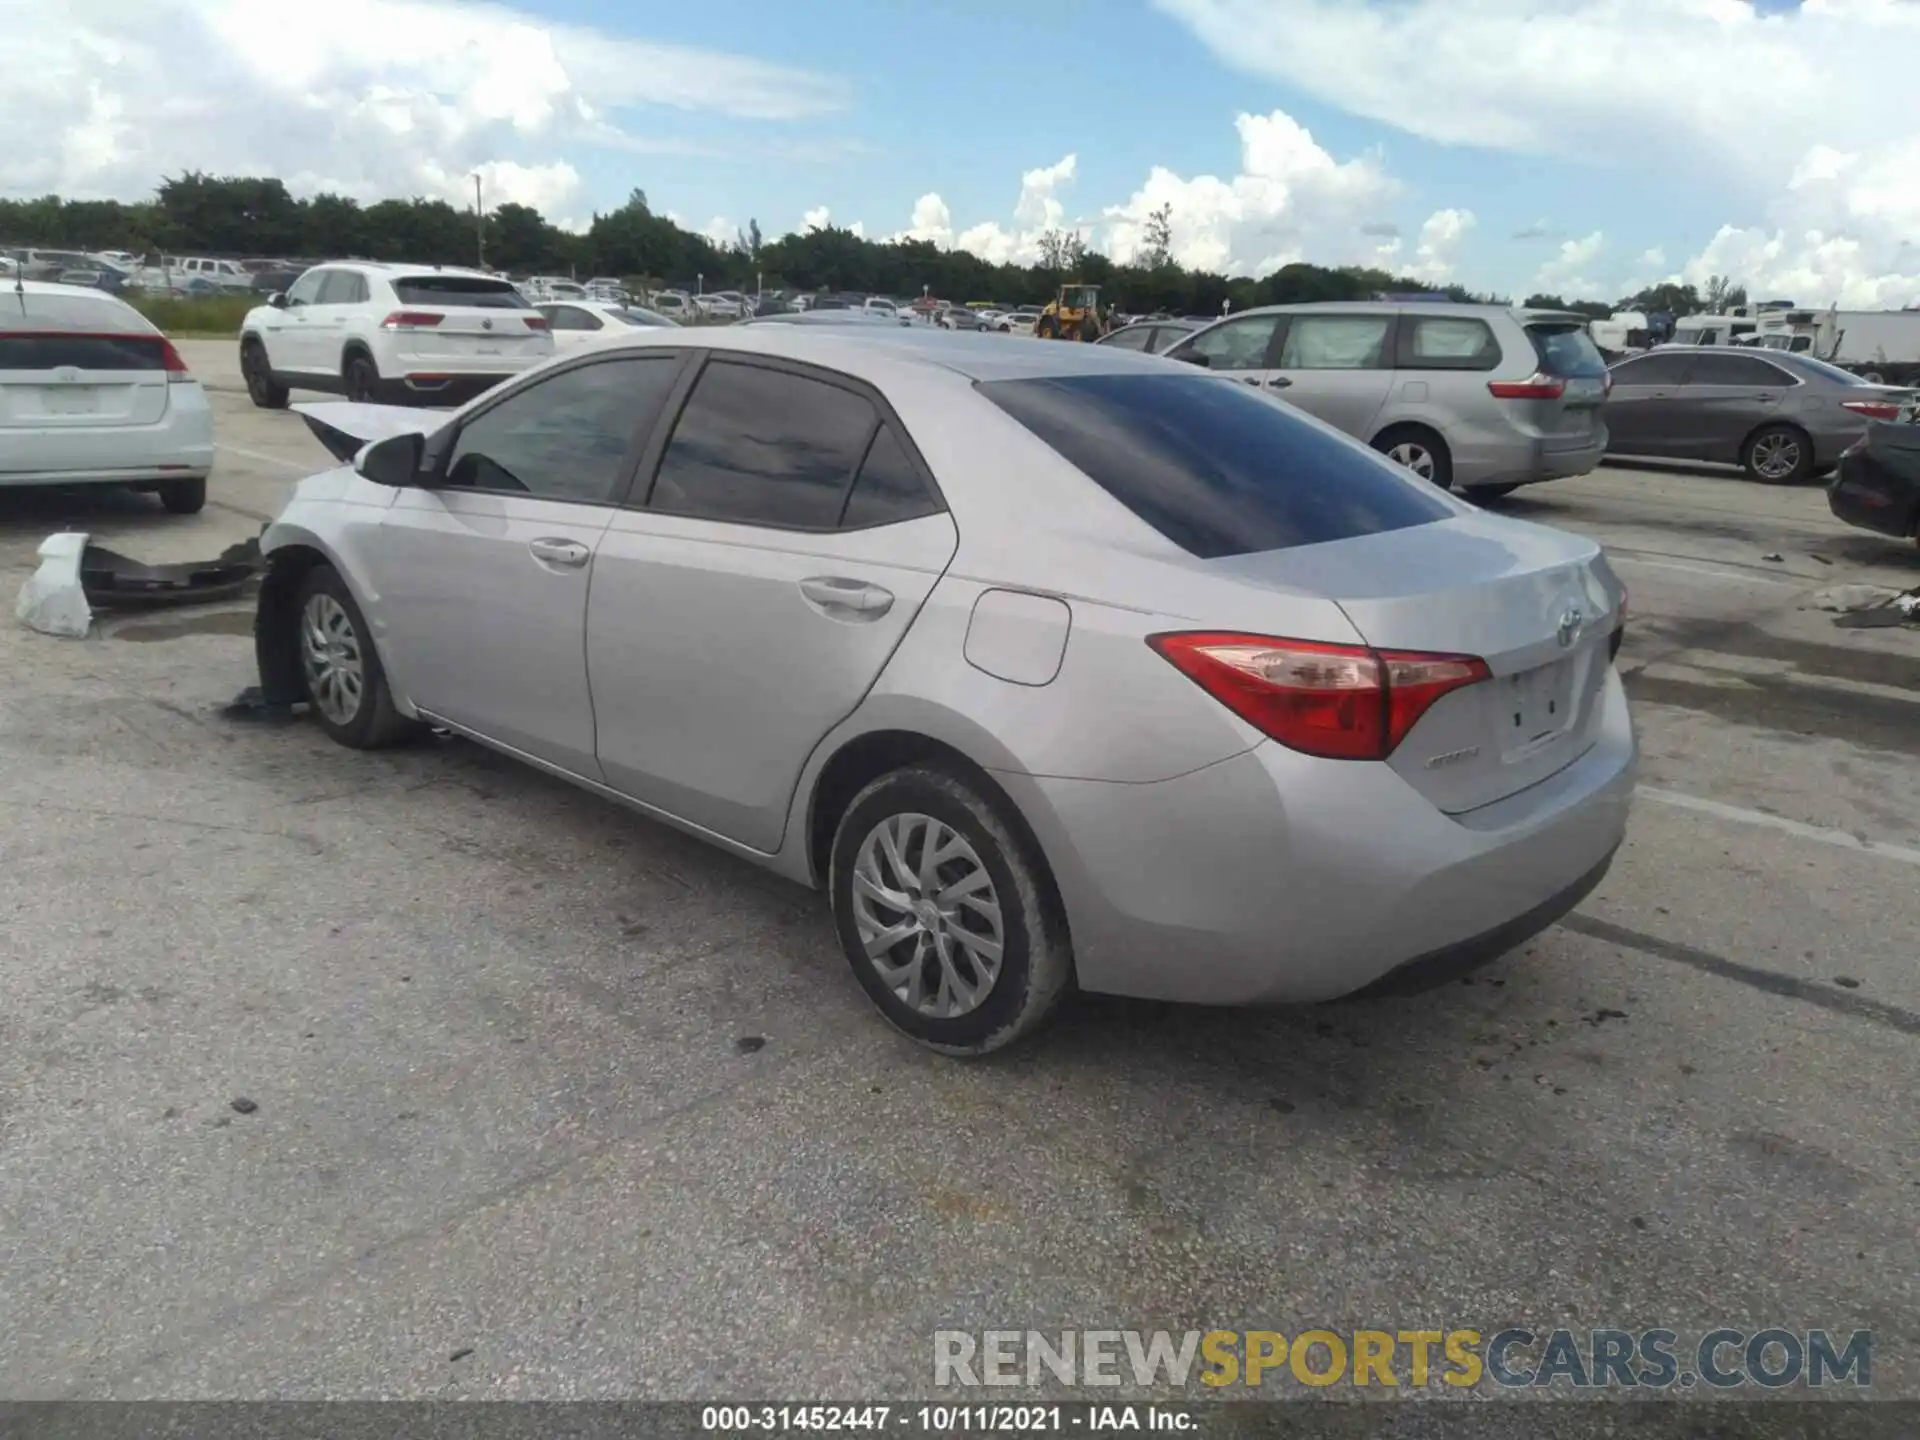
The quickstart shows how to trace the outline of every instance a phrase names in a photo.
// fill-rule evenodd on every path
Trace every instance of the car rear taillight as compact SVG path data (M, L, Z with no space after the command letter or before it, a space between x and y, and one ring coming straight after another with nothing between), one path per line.
M1890 421L1898 418L1902 408L1897 402L1885 401L1845 400L1839 402L1842 408L1874 420Z
M1565 379L1537 372L1523 381L1490 381L1487 388L1495 398L1518 400L1551 400L1563 398L1565 388Z
M161 345L162 367L166 371L168 383L192 383L193 378L184 360L171 340L162 338Z
M1265 735L1298 752L1329 759L1386 760L1431 706L1448 693L1491 678L1485 661L1471 656L1394 651L1230 632L1177 632L1150 636L1148 644L1196 684Z
M547 331L550 327L550 323L547 318L538 316L523 317L526 328L536 331Z
M402 311L389 314L381 323L380 328L387 331L402 332L434 328L440 325L444 317L440 314L431 312Z

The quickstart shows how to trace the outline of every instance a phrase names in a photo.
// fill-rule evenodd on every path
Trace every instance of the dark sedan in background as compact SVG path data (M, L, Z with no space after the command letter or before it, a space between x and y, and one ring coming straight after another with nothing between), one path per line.
M1097 343L1158 355L1180 340L1213 322L1207 320L1185 319L1146 319L1127 325L1101 338Z
M1874 421L1893 420L1915 395L1912 390L1873 384L1809 356L1778 351L1740 350L1698 346L1663 346L1615 363L1610 369L1612 388L1605 411L1610 455L1739 464L1755 481L1790 485L1831 469Z

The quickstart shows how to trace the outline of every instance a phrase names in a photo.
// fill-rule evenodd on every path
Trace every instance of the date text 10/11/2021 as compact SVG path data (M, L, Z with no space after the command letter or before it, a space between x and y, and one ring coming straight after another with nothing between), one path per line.
M703 1407L700 1426L704 1431L727 1434L806 1432L896 1432L945 1435L970 1432L990 1434L1029 1433L1074 1433L1097 1434L1142 1431L1181 1433L1197 1429L1197 1416L1188 1408L1147 1404L1005 1405L935 1405L901 1406L875 1404L815 1405L720 1405Z

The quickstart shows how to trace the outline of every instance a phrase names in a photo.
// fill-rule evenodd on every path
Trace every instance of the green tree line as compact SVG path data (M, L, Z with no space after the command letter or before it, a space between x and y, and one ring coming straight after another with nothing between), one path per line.
M1171 260L1172 217L1163 209L1148 223L1146 252L1135 264L1119 265L1063 231L1045 235L1035 265L999 264L922 240L875 241L834 225L766 240L755 221L725 245L682 228L656 212L637 188L619 208L595 215L583 234L560 230L532 207L510 203L491 208L483 220L441 199L389 199L366 205L332 193L296 199L279 179L190 173L164 180L151 200L137 203L64 199L0 200L0 245L128 251L141 254L380 259L486 266L520 274L610 275L648 283L746 289L787 287L910 296L926 291L946 299L1032 303L1046 300L1064 279L1101 284L1109 300L1132 309L1207 314L1259 304L1348 299L1431 287L1380 269L1291 264L1261 278L1233 278L1182 268ZM1458 299L1480 298L1454 286L1446 292Z

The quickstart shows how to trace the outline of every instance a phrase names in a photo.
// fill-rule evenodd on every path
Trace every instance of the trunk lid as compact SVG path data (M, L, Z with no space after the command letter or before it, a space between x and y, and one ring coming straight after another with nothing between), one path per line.
M87 333L63 330L0 330L0 434L9 429L78 430L157 424L168 410L170 376L165 338L157 333Z
M1546 779L1584 754L1596 740L1601 695L1622 592L1595 543L1571 534L1491 515L1474 515L1319 545L1212 561L1218 571L1264 587L1294 587L1335 601L1368 644L1379 649L1470 655L1486 661L1493 678L1446 695L1424 715L1386 762L1444 813L1459 814L1490 804Z

